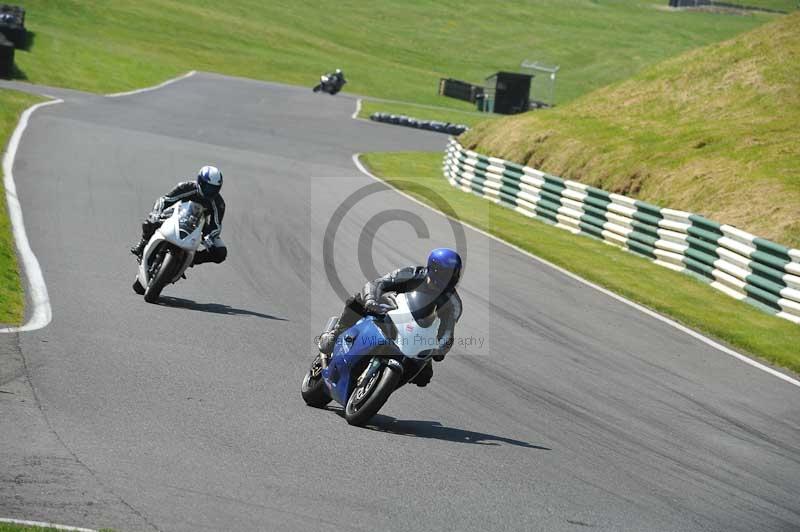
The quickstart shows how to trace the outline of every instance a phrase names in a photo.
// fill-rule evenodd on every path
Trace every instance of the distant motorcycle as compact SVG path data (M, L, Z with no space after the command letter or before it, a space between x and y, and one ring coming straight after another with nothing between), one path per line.
M437 316L429 296L418 291L399 294L389 300L394 309L381 316L369 315L361 319L353 326L340 334L329 359L320 353L313 361L301 384L301 395L308 406L323 407L333 400L344 406L344 416L349 425L363 425L376 414L395 390L414 379L438 349L437 339L440 320ZM333 317L325 330L333 330L337 318Z
M333 95L337 94L347 82L342 73L342 72L338 70L335 72L323 75L320 78L320 83L313 88L313 92L317 93L321 91Z
M133 290L151 304L157 302L164 287L168 284L177 282L192 263L196 252L203 243L202 231L205 223L204 208L197 202L181 201L164 211L161 218L165 218L161 226L157 229L144 249L137 277L133 285Z

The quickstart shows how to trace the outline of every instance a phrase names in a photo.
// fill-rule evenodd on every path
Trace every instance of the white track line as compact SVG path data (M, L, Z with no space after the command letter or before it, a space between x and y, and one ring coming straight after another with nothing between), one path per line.
M356 107L355 111L351 116L352 119L358 119L358 114L360 113L362 104L362 99L358 98L356 103Z
M135 90L111 94L107 94L106 97L110 98L114 98L138 94L155 90L162 88L181 80L185 79L194 75L197 72L193 70L187 73L154 86Z
M47 289L39 263L30 246L24 224L21 206L19 201L12 171L18 147L31 115L38 109L45 106L61 103L64 101L58 99L37 104L24 111L16 128L9 141L8 148L3 159L4 186L13 233L18 251L29 286L29 295L33 308L29 321L22 326L5 328L0 329L0 333L12 333L37 330L46 326L53 319Z
M414 202L496 241L504 244L538 262L554 269L567 276L592 288L612 298L636 309L691 336L696 339L724 353L740 360L756 368L766 372L795 386L800 387L800 381L763 364L731 349L705 336L654 311L610 291L533 254L521 248L460 220L455 219L433 208L421 201L400 190L370 173L359 160L360 154L356 153L352 158L355 165L363 174L377 181L382 182L400 194Z
M97 532L96 530L92 529L69 526L37 521L21 520L6 518L0 518L0 523L6 523L23 525L35 527L50 528L67 531L84 532Z
M24 111L8 145L8 149L3 158L4 183L10 218L17 247L29 285L29 295L33 308L32 314L28 322L19 327L0 328L0 333L14 333L38 330L49 324L52 319L52 311L49 300L46 284L38 261L30 246L24 224L21 206L18 198L12 170L19 143L32 113L41 107L62 103L63 99L54 99L53 101L45 102L33 106ZM155 86L124 92L105 95L106 97L113 98L138 94L159 89L194 75L197 72L193 70L181 76L166 81Z

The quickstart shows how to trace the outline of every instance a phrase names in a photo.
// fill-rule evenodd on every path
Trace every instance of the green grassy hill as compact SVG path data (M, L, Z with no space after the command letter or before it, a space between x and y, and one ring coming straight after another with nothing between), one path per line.
M630 80L593 92L562 108L481 123L464 136L464 144L478 151L530 165L551 173L674 208L696 212L791 246L800 248L800 54L800 13L794 13L729 41L692 51L642 72Z
M776 17L759 13L745 16L666 10L666 0L650 3L621 0L510 0L470 3L455 0L363 1L356 0L271 2L259 0L135 0L26 0L27 24L36 34L31 51L17 53L17 64L30 81L102 92L120 91L150 85L192 68L307 85L312 84L321 72L340 66L351 81L347 89L361 94L461 108L467 104L435 95L439 77L450 76L476 82L499 69L517 69L522 59L541 60L562 65L557 98L563 103L596 88L629 77L644 67L687 50L730 37Z

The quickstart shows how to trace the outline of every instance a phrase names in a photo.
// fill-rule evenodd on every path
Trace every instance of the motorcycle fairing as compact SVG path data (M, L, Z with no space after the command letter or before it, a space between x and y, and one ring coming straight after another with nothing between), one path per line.
M440 320L437 314L429 308L429 301L413 293L398 294L396 298L397 308L389 312L384 322L370 315L361 319L337 337L331 359L321 374L332 398L344 406L356 387L360 376L375 369L373 364L365 365L366 359L380 359L389 363L395 363L403 368L407 379L411 379L421 370L438 346L437 336Z
M149 285L150 267L159 247L163 243L169 243L185 251L184 260L171 282L176 281L191 264L196 251L202 243L202 233L205 223L202 208L198 203L181 201L172 206L164 213L169 215L155 232L144 249L138 275L140 283L145 287Z
M405 357L413 359L425 359L431 356L432 351L438 347L438 334L440 319L434 310L426 313L427 317L418 313L419 307L427 307L426 301L422 298L415 297L417 293L413 292L408 294L398 294L395 300L397 308L388 312L389 317L395 325L396 331L395 345Z
M386 337L372 316L367 316L339 335L335 344L332 358L322 373L323 378L327 385L332 398L341 404L345 405L356 384L359 375L354 375L354 368L359 367L365 358L376 356L376 348L384 346L393 351L381 351L386 355L398 351L392 341Z

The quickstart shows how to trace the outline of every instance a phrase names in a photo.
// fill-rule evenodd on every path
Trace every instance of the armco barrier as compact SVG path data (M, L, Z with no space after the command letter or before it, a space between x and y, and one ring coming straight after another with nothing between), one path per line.
M732 2L724 2L716 0L669 0L669 6L677 8L688 7L716 7L752 11L758 11L771 13L786 14L788 11L774 9L761 6L753 6Z
M575 233L587 234L647 257L670 269L698 274L716 288L737 299L745 300L788 320L800 324L800 250L788 248L753 235L729 225L724 225L691 213L665 208L543 173L538 170L464 149L455 139L451 139L445 154L443 168L446 177L452 185L513 209L527 216L539 218Z
M397 115L377 112L370 115L370 120L374 121L399 125L444 133L451 135L460 135L469 129L467 125L435 121L421 120L403 115Z

